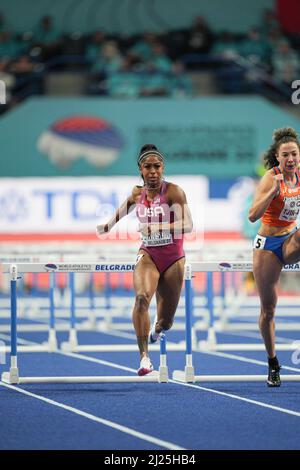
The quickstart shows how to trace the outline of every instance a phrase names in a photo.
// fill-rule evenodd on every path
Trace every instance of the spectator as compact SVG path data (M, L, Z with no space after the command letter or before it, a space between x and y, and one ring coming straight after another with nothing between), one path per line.
M284 40L285 40L285 38L282 34L281 30L278 28L273 28L268 31L266 38L266 42L268 46L271 53L271 57L275 52L277 48L279 43Z
M261 36L260 31L256 28L251 28L248 33L247 37L242 43L240 49L240 54L244 57L249 59L255 63L259 64L259 63L263 64L269 61L270 57L270 51L266 42Z
M33 45L39 48L34 50L34 54L41 56L42 60L47 60L59 54L61 49L62 44L59 32L54 26L51 16L43 16L40 21L39 24L33 34Z
M260 29L262 34L267 36L269 32L275 29L279 29L280 25L277 17L276 12L271 9L265 9L263 13Z
M131 56L137 60L144 63L152 59L153 53L153 46L157 41L157 37L155 34L151 33L147 33L143 35L141 39L136 42L129 50L129 55Z
M109 40L103 43L100 53L93 64L90 71L94 74L99 73L104 73L109 74L107 73L115 72L121 69L123 60L121 55L116 41Z
M174 97L184 97L193 95L193 86L191 81L189 77L185 72L183 64L179 61L175 61L172 66L172 72L169 80L171 95Z
M107 90L109 95L113 97L124 98L137 98L140 93L140 85L141 81L140 74L132 72L131 67L131 61L130 57L126 57L123 61L121 69L117 71L110 73L107 79Z
M11 92L15 84L16 80L14 76L14 75L9 72L7 62L3 61L0 60L0 80L4 82L5 84L5 91L6 105L8 105L11 99Z
M220 34L220 35L214 44L212 50L213 55L217 55L221 56L225 58L233 58L239 55L239 47L237 43L237 41L235 41L234 36L231 32L225 31Z
M155 72L146 74L141 84L140 95L141 97L156 96L168 96L170 93L170 84L167 75L159 72Z
M24 49L24 45L19 40L19 42L14 39L13 38L11 33L7 32L0 32L0 56L1 60L11 60L16 58L22 53Z
M150 61L149 60L147 65L150 70L153 70L159 72L166 73L170 72L172 67L172 63L171 59L167 56L166 51L164 45L158 42L157 42L153 44L152 49L152 57Z
M198 16L194 22L188 34L187 48L188 48L187 52L192 53L204 53L204 54L209 52L211 48L213 39L212 33L205 20L202 16Z
M93 64L101 54L102 52L103 43L105 42L105 35L102 31L98 30L92 36L86 48L85 55L86 60L91 64Z
M274 77L277 79L290 86L291 83L294 79L299 78L298 76L300 69L299 64L299 58L295 51L291 48L287 40L283 40L279 42L279 43L275 52L272 57L272 62Z

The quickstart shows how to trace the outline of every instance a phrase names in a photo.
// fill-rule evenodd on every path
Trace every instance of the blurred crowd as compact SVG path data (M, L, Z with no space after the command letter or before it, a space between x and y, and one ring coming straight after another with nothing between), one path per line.
M270 10L265 10L260 24L250 29L247 34L235 34L227 30L216 35L203 17L197 17L189 28L157 34L149 32L139 35L125 37L111 34L99 30L87 35L76 32L69 34L62 34L57 30L52 16L44 16L36 27L21 34L12 34L3 14L0 14L0 80L5 81L7 92L7 101L12 105L29 95L44 93L44 79L46 74L52 71L72 71L86 76L84 93L129 98L156 96L193 96L195 90L192 78L194 72L203 70L208 67L215 72L215 83L220 92L232 93L260 91L255 85L252 90L248 83L258 83L263 74L269 75L279 83L290 87L292 81L299 78L300 67L299 44L299 37L288 37L282 30L274 12Z

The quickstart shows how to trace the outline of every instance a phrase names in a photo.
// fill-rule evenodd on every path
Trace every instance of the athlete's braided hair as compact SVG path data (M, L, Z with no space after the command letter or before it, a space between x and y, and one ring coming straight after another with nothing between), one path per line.
M264 164L267 169L270 169L280 164L279 163L276 157L278 153L279 148L281 144L292 142L295 142L300 150L300 144L297 137L297 132L293 128L289 127L280 128L275 130L273 134L273 142L267 151L263 154Z

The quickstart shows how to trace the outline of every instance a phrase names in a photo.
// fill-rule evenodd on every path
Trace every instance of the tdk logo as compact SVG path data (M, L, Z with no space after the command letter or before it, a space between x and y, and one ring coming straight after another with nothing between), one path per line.
M134 264L125 264L107 265L103 264L101 265L96 265L95 267L95 271L133 271L135 266Z

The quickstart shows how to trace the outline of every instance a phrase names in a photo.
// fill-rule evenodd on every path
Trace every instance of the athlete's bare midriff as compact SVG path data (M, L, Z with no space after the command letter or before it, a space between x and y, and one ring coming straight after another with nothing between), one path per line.
M296 226L296 222L286 227L278 226L272 226L262 223L260 229L258 230L258 234L267 237L279 236L283 236L289 234Z

